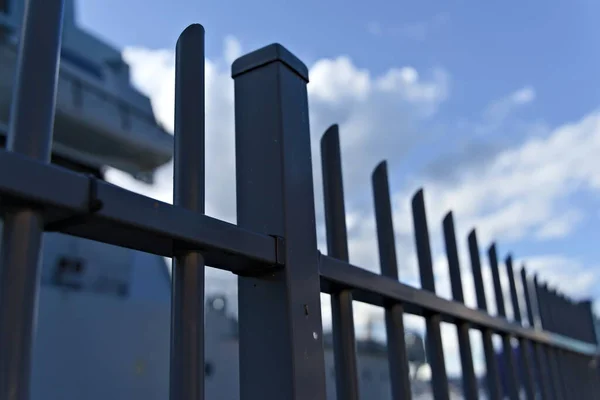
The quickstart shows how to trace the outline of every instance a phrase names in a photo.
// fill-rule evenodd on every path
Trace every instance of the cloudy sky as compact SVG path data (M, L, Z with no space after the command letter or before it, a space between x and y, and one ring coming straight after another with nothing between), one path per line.
M197 22L205 25L207 52L207 214L235 223L233 87L229 66L236 57L272 42L280 42L305 62L310 70L309 99L313 150L317 217L320 248L325 253L319 143L320 136L331 123L339 123L352 263L377 271L378 265L369 174L379 161L388 159L401 281L419 286L410 215L410 197L420 187L424 187L434 254L438 293L448 298L450 292L441 232L441 218L450 209L454 211L460 243L468 305L475 305L466 247L466 233L477 226L481 246L497 241L501 258L511 251L519 267L522 263L575 298L600 294L600 251L594 240L599 231L600 162L595 161L600 151L600 86L594 77L600 69L600 57L596 57L600 28L596 21L600 3L589 0L565 2L530 1L474 2L465 0L408 2L404 1L341 2L309 0L297 3L268 0L204 2L185 0L170 2L151 0L89 0L79 2L78 17L84 26L120 48L132 68L132 81L151 98L158 118L171 130L173 123L174 46L178 35L188 24ZM164 201L172 201L171 165L159 171L155 187L142 186L115 170L108 173L111 181ZM234 276L209 270L209 290L225 290L234 295ZM377 319L381 312L357 303L355 311L359 335L364 335L370 315ZM456 348L447 340L450 369L456 370ZM329 300L323 296L324 322L330 324ZM488 304L494 304L486 261L484 276L488 283ZM407 324L418 329L422 321L408 318ZM450 338L454 332L450 327L443 332ZM383 332L379 322L374 331Z

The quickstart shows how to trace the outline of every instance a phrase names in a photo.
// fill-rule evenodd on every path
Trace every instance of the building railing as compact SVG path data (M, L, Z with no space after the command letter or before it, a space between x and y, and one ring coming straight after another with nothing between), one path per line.
M90 118L98 118L96 113L100 110L104 110L106 117L103 122L110 126L116 124L116 128L126 132L134 129L145 134L153 132L157 134L170 135L155 117L152 111L145 110L120 96L112 93L103 88L101 84L94 84L93 79L102 79L94 74L87 80L72 71L81 68L73 64L72 57L62 57L61 66L58 83L57 100L57 105L66 111L76 110L84 115L87 109ZM18 45L5 40L2 43L5 56L17 57ZM91 74L86 70L82 70L81 74ZM105 74L103 79L107 79Z
M478 390L469 335L470 330L481 330L486 361L488 398L499 399L503 396L499 369L491 335L501 335L509 398L517 400L522 390L527 398L594 399L600 389L599 371L595 363L599 348L590 330L592 315L589 303L574 303L540 287L521 270L529 326L522 326L516 283L510 257L506 262L515 321L507 321L495 245L488 248L499 316L488 314L481 271L480 253L474 230L468 238L478 309L464 305L452 215L444 218L444 233L454 301L436 295L423 191L419 191L411 201L422 290L399 282L386 163L379 164L373 175L373 183L381 275L349 264L338 133L334 125L322 140L328 256L317 251L307 92L308 69L281 45L271 45L237 59L232 66L235 92L237 226L204 215L204 203L204 29L199 24L188 27L178 39L176 59L174 205L166 204L84 175L49 165L62 13L62 0L30 0L22 37L18 77L7 151L0 151L0 188L4 221L0 263L0 399L28 399L34 322L43 231L55 231L173 258L170 399L204 399L204 267L208 265L238 274L239 317L240 393L241 400L325 400L326 392L320 292L331 293L337 397L341 399L358 399L356 348L352 304L355 299L385 308L392 399L409 399L411 395L403 322L405 312L425 317L427 354L432 373L432 386L435 399L450 398L440 325L444 321L457 326L465 399L477 399ZM512 341L518 340L521 360L516 360ZM536 326L537 316L546 324L557 333ZM569 326L556 329L563 318L569 318ZM523 375L516 374L518 362L525 366Z

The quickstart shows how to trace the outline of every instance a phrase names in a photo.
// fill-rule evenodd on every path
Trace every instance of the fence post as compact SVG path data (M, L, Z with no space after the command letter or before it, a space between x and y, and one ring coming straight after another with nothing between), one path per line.
M324 357L320 301L319 258L317 250L307 91L308 71L303 63L279 44L273 44L242 57L233 63L232 70L235 86L236 161L237 179L237 221L239 226L276 237L279 245L277 250L283 267L277 268L266 276L238 278L240 335L240 400L262 399L267 400L324 400L326 396Z
M579 307L581 308L582 320L580 321L581 327L582 335L581 339L590 343L598 344L598 342L595 331L594 313L593 312L592 301L588 300L584 300L579 303Z
M31 355L34 335L40 270L40 258L43 234L43 214L38 210L25 207L19 207L6 212L4 219L0 265L0 399L15 400L29 400L30 385ZM50 160L56 98L56 92L62 31L63 0L29 0L26 5L17 66L16 87L12 105L7 149L48 164Z

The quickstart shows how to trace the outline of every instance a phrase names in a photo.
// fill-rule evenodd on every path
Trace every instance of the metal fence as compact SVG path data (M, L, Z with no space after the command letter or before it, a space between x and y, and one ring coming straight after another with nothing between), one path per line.
M321 255L317 249L307 94L308 69L281 45L273 44L234 61L237 198L237 226L204 215L204 29L199 24L188 27L178 40L176 61L174 205L162 203L93 178L49 164L61 33L62 0L29 0L20 46L19 65L7 149L0 152L0 188L4 221L0 277L0 399L28 400L31 350L39 281L40 250L44 231L55 231L173 258L170 399L202 399L204 395L204 270L205 264L238 274L240 337L240 395L242 400L326 399L320 292L331 293L337 395L339 399L358 399L357 368L352 302L358 300L385 308L392 399L409 399L411 394L403 324L403 313L421 315L426 319L428 360L432 371L432 383L435 399L449 399L440 322L457 325L465 399L477 399L478 389L468 331L481 330L487 368L487 387L490 399L503 397L498 361L492 343L493 333L502 337L508 396L516 400L522 392L527 398L562 399L594 398L600 387L595 360L597 350L590 303L576 303L530 280L521 269L529 327L522 326L518 292L511 259L506 259L514 321L507 320L495 246L488 248L499 316L491 316L487 311L477 240L474 231L468 237L478 308L465 307L452 215L448 214L443 224L454 302L436 296L423 192L419 190L412 202L416 243L422 290L399 283L386 164L376 167L373 181L381 275L349 264L338 134L335 125L323 136L322 147L328 255ZM539 316L544 329L533 328ZM519 352L513 352L513 341L518 341Z

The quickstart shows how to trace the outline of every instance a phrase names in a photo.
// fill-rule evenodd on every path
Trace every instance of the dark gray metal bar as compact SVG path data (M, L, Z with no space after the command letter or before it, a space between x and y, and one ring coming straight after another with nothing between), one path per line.
M561 349L553 349L555 366L557 374L559 378L558 382L560 386L561 393L563 399L568 399L572 395L569 387L568 372L566 369L564 353ZM549 315L553 325L552 331L559 333L564 331L558 327L560 327L561 314L559 296L555 290L548 291L548 302L547 307Z
M441 317L438 313L425 314L426 326L427 357L432 371L432 387L435 399L440 400L449 399L449 389L444 357L441 335ZM419 190L414 196L412 200L412 208L416 247L422 288L432 293L435 293L435 283L427 223L423 190Z
M239 277L238 284L240 332L239 350L240 358L240 400L301 400L305 399L326 400L324 352L323 348L318 254L317 249L307 92L308 70L304 64L281 45L274 44L244 56L234 62L232 68L235 92L236 160L237 184L237 219L239 226L282 238L279 252L285 263L285 267L258 277Z
M538 343L534 343L534 348L538 367L539 381L539 388L542 399L554 399L556 396L553 391L552 378L552 373L550 367L550 363L548 359L548 355L544 346ZM523 284L527 289L525 292L525 300L527 304L527 313L529 317L529 323L531 327L535 328L536 324L535 315L539 316L540 311L537 296L537 280L535 277L531 285L528 285L529 282L526 277L525 267L521 271L523 280ZM532 300L534 300L536 305L537 314L534 315Z
M492 334L493 330L487 328L481 330L485 358L486 362L486 372L488 395L491 400L500 400L502 397L499 372L492 340ZM476 293L478 309L487 314L487 304L483 280L479 248L475 229L468 234L468 243L475 289Z
M463 395L466 400L475 400L479 398L477 380L474 369L470 338L469 334L470 326L468 322L457 323L457 331L462 370L463 390ZM453 216L450 211L445 217L443 221L443 229L451 283L451 287L454 300L464 304L464 299L459 259L458 254Z
M506 270L509 283L510 295L513 312L513 318L517 323L521 324L522 320L521 311L519 302L518 295L512 262L512 258L510 255L506 257L505 262Z
M549 385L549 393L551 393L553 399L560 400L563 398L561 389L560 378L555 359L553 348L547 345L543 347L544 358L547 365L550 387ZM537 274L533 280L533 287L536 297L539 314L543 328L546 329L544 324L549 322L547 314L547 305L545 293L545 290L540 287L538 283Z
M204 28L198 23L187 27L179 37L176 48L175 113L174 128L175 132L174 175L174 204L200 214L205 213L205 79ZM204 258L200 252L179 247L173 260L172 277L170 370L170 400L204 400L204 307L205 273Z
M534 389L534 377L532 371L533 362L530 351L530 343L523 338L519 338L519 353L521 361L521 365L522 369L517 368L517 372L521 372L521 378L526 397L532 400L535 398ZM513 318L520 326L522 323L521 309L520 307L516 283L512 261L512 257L510 255L506 257L505 262L506 270L509 283L511 301L513 312Z
M550 346L548 349L549 356L548 358L549 360L555 394L556 399L561 400L566 400L570 398L565 396L562 378L557 352L556 348Z
M511 338L509 335L501 334L503 346L503 351L506 364L506 381L510 398L513 400L519 400L519 378L517 374L517 366L514 355L514 350L511 343ZM506 318L506 314L503 291L499 273L498 262L495 244L492 244L488 250L488 254L493 281L494 288L497 307L497 312L500 317Z
M278 264L276 249L277 240L270 236L253 232L237 226L132 192L106 182L96 181L96 197L103 205L102 209L87 217L85 224L68 226L58 231L71 235L138 250L167 257L174 257L173 248L183 245L189 248L202 250L207 265L240 274L263 273L272 270L274 265ZM56 166L43 164L0 149L0 170L5 171L19 170L19 174L0 174L0 190L3 200L18 201L45 208L49 220L70 215L87 213L88 208L90 181L88 177Z
M580 306L582 315L581 319L581 323L582 339L591 343L597 344L598 340L595 332L594 319L593 308L591 300L585 300L580 302Z
M525 377L525 390L528 398L536 398L536 390L538 390L540 395L543 399L547 398L545 392L545 385L542 370L543 366L538 345L527 340L519 339L519 345L521 349L521 355ZM527 311L527 316L530 328L535 330L535 323L533 315L533 309L531 305L531 300L529 296L529 282L527 279L527 273L524 266L521 270L521 285L523 288L523 297L525 301L525 307ZM511 281L515 283L514 270L512 267L512 259L509 264L508 259L506 265L512 272L512 277ZM520 321L523 319L519 312Z
M325 133L321 140L321 148L326 231L328 254L333 257L345 261L349 260L348 248L341 159L338 126L333 124ZM336 384L336 395L339 400L355 400L359 398L359 391L357 371L356 343L352 301L352 292L348 290L341 290L331 294L332 315Z
M580 379L581 377L581 371L577 371L577 364L573 358L573 354L568 352L562 351L563 363L563 369L566 375L566 384L568 391L569 396L581 399L585 397L584 387Z
M31 353L35 331L35 312L37 307L40 273L40 254L43 243L43 215L39 209L20 205L7 211L4 216L0 265L0 400L28 400L30 391ZM12 104L7 145L8 150L47 164L50 160L55 112L56 93L62 32L63 0L29 0L26 4L22 31L20 39L14 97ZM14 175L5 173L1 175Z
M468 243L470 258L472 266L472 272L474 280L474 284L478 310L487 311L487 300L485 294L479 250L479 247L475 229L472 229L468 236Z
M395 246L395 237L392 214L387 166L385 162L381 162L372 173L372 181L375 210L379 255L382 275L391 279L398 281L399 277L396 251ZM410 381L410 373L405 338L404 317L404 304L397 302L387 302L385 309L385 316L388 350L388 358L391 380L391 392L393 400L410 400L412 396Z

